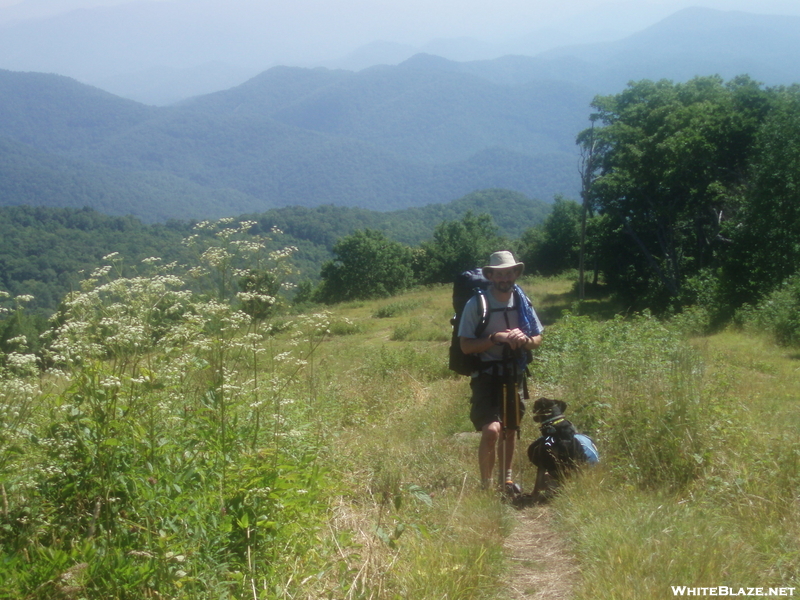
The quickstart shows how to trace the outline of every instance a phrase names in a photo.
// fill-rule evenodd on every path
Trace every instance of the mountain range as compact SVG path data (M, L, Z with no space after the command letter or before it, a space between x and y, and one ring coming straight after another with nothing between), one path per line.
M574 136L583 126L591 92L568 83L547 82L512 85L494 83L474 75L442 69L437 58L420 55L396 67L380 66L358 72L276 67L233 89L198 97L170 107L153 107L120 98L62 76L0 71L0 204L31 204L98 208L111 214L132 214L148 221L176 218L203 218L262 211L278 206L334 204L388 210L450 201L482 188L504 188L549 201L557 193L577 195Z
M127 99L62 75L0 70L0 205L88 206L110 214L131 214L149 222L255 213L278 207L334 205L390 210L448 202L480 189L505 188L547 202L557 195L579 197L578 155L574 137L588 124L593 96L621 91L628 81L642 78L686 80L694 76L716 74L729 78L745 73L771 86L800 81L800 17L780 17L688 8L636 34L617 41L558 48L535 56L509 55L489 60L457 61L430 54L416 54L395 65L376 65L358 70L275 66L238 85L164 106ZM27 52L21 37L17 47L0 36L0 66ZM113 63L114 51L103 59ZM6 25L4 33L18 30Z

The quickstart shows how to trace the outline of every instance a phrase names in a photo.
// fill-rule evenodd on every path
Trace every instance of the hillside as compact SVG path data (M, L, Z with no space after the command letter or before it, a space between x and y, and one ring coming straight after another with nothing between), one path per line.
M109 215L133 215L148 223L163 222L172 218L192 219L215 218L265 209L265 203L236 190L209 188L167 172L145 171L131 171L99 165L90 161L62 157L44 152L0 136L0 207L18 205L73 208L89 207Z
M165 224L143 222L131 216L109 216L87 208L21 207L0 207L0 291L35 296L31 307L46 312L54 310L66 293L77 287L81 272L90 272L101 264L101 258L117 251L127 268L136 269L142 259L154 256L184 264L194 258L181 242L193 233L191 222L173 220ZM331 249L338 239L360 229L369 228L383 231L391 239L413 246L431 238L435 227L444 220L459 220L467 211L493 216L501 235L516 240L525 229L542 223L549 212L551 205L505 190L489 190L469 195L452 202L390 212L371 211L367 209L328 205L316 207L289 207L245 215L241 218L259 223L253 232L269 235L275 226L285 233L276 237L274 250L290 245L299 248L292 258L293 282L318 279L321 265L331 258Z
M90 206L111 214L131 214L150 222L174 218L199 218L259 211L279 206L336 204L384 211L447 202L483 188L507 188L548 202L556 193L576 197L578 189L574 138L582 126L591 94L576 86L547 83L515 86L496 84L468 74L451 74L421 60L403 66L358 72L275 68L239 87L168 108L149 107L119 98L60 76L0 71L0 151L0 162L6 174L0 205Z
M260 212L277 207L335 205L386 211L446 202L480 189L505 188L547 202L558 194L577 199L579 188L575 136L587 123L590 102L596 92L613 93L637 78L685 80L697 74L718 73L727 78L746 73L770 85L800 82L800 19L701 9L685 9L638 33L614 42L561 48L535 56L506 56L490 60L459 62L420 53L395 66L374 66L358 72L321 68L274 67L233 88L189 99L170 107L148 106L120 98L63 76L0 71L0 205L87 206L115 215L131 214L148 222Z

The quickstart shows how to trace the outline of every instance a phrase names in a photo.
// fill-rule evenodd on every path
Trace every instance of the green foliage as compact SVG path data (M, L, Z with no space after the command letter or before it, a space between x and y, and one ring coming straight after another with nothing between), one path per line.
M715 426L700 384L703 367L681 335L668 328L647 313L629 321L619 318L603 322L567 315L556 325L549 328L537 360L533 365L534 378L547 386L560 389L576 420L585 431L596 437L605 461L620 480L644 487L680 488L693 482L701 472L714 442L711 432Z
M341 239L333 248L335 259L323 265L321 272L322 283L316 294L318 300L329 303L388 296L409 288L413 281L413 273L411 267L411 252L409 248L388 239L383 233L373 230L365 229Z
M745 305L737 312L737 320L753 332L768 332L779 345L787 346L800 347L800 274L796 274L772 292L764 297L757 306Z
M581 206L573 201L557 196L554 202L552 210L541 226L527 230L520 239L520 258L530 272L536 272L546 275L556 275L570 269L577 269L579 265Z
M769 93L747 77L740 77L726 84L718 77L698 77L686 83L639 81L616 96L598 97L593 104L604 127L594 129L599 172L591 188L592 203L609 219L612 233L601 253L602 268L609 283L638 304L662 309L671 303L680 305L685 280L718 263L718 253L725 250L721 235L724 220L733 217L742 201L742 189L755 138L769 107Z
M753 152L751 183L746 192L746 202L742 208L740 218L729 224L724 234L732 241L732 249L724 258L721 279L722 291L733 308L744 303L754 303L795 273L800 254L800 199L797 182L797 174L800 164L800 87L772 90L773 107L758 134Z
M437 226L432 241L421 244L421 255L416 266L418 270L418 277L425 283L443 283L452 282L458 273L484 264L488 256L502 244L490 215L475 215L470 211L459 221L446 221Z
M215 236L211 230L193 230L191 222L171 221L165 224L144 224L132 217L110 217L89 209L66 209L22 206L18 207L0 207L0 288L16 296L33 295L24 318L30 321L29 328L45 329L35 320L54 311L64 296L78 287L80 271L90 273L100 265L102 257L118 251L124 257L123 272L132 274L141 261L150 257L160 257L167 263L189 264L198 261L198 256L181 241L191 234L198 234L205 244ZM282 246L269 242L276 230L284 231L285 244L297 248L286 261L294 272L286 274L286 280L300 283L293 302L300 304L309 302L322 265L331 258L331 251L337 240L366 226L384 231L390 239L408 244L418 244L432 236L436 225L445 219L458 219L473 209L492 215L502 223L501 232L509 236L527 223L541 221L549 208L546 204L526 198L520 194L501 190L490 190L471 194L450 203L383 213L362 209L328 206L314 208L290 207L237 218L233 224L254 222L247 232L254 240L265 239L267 252L281 251ZM508 220L508 211L512 211L520 220ZM269 293L280 300L285 294ZM28 341L33 344L37 335L30 335Z
M276 328L265 327L264 314L245 314L235 307L233 265L250 258L245 274L256 271L272 282L282 276L280 265L258 264L259 245L225 222L201 227L216 232L214 245L200 253L209 268L184 270L149 259L150 273L124 277L119 256L106 257L111 263L94 271L65 302L53 323L44 354L50 369L44 376L19 337L16 351L1 355L0 395L5 399L0 427L0 483L4 500L0 521L1 561L4 566L0 595L11 597L141 598L156 595L177 598L234 598L258 583L273 590L291 587L292 577L316 573L326 552L316 537L324 523L324 505L331 488L318 461L319 443L313 436L301 434L303 410L293 410L287 396L328 330L325 316L299 316L290 327L284 323L284 344L271 344ZM192 285L221 292L216 300L191 291ZM44 380L55 382L49 398L41 387ZM243 298L243 309L253 307Z

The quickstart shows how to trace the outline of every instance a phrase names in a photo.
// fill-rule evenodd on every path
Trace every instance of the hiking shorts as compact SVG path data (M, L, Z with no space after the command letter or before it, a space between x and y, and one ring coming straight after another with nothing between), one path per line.
M487 373L482 373L472 378L470 384L472 392L470 418L476 430L481 431L484 426L497 421L503 423L505 429L512 430L518 430L525 411L525 406L522 392L522 383L521 379L516 382Z

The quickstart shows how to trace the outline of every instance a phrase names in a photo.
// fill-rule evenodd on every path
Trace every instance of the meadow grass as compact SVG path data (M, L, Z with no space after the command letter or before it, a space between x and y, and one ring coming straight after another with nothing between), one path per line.
M299 315L258 336L217 305L218 320L189 311L191 325L160 316L158 332L171 332L169 352L157 346L76 364L74 375L3 379L4 402L15 407L27 429L5 424L2 472L0 591L5 597L168 598L488 599L504 596L498 584L508 566L502 543L515 524L513 509L479 488L476 437L468 418L468 382L445 368L452 310L449 288L426 286L394 298L337 305L326 315ZM669 598L672 586L795 586L799 570L800 445L797 439L800 368L797 353L734 331L694 339L646 314L607 318L619 306L600 296L577 303L571 279L530 279L521 282L546 321L545 341L532 366L531 394L562 398L569 403L568 417L599 444L602 464L567 483L551 505L552 523L568 541L581 568L574 598ZM527 491L535 476L523 450L539 433L526 418L515 471Z
M650 373L643 379L628 371L621 379L610 355L574 362L567 387L577 396L575 381L585 382L580 373L590 372L602 381L582 392L601 397L602 411L608 410L613 415L597 415L599 446L606 450L603 466L572 482L554 504L562 532L572 540L583 574L575 598L673 598L672 585L695 587L797 587L800 570L800 555L796 544L800 530L800 445L797 434L797 410L800 404L800 368L792 350L778 348L767 340L729 331L709 337L679 340L685 345L668 373L639 365L634 371ZM624 340L625 351L632 354L623 369L654 359L645 352L647 332L639 330L640 341ZM629 404L633 397L636 410L614 419L613 413ZM668 410L684 402L690 412Z

